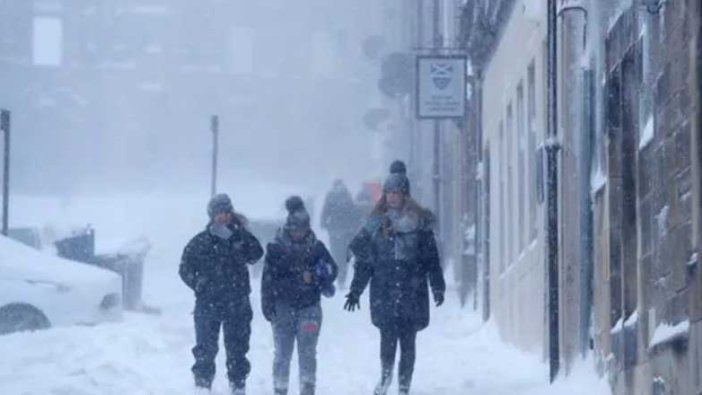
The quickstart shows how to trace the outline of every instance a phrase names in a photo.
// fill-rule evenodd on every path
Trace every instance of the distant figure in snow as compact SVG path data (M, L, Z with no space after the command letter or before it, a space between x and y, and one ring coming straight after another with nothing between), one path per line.
M348 267L347 250L349 244L359 226L359 218L357 208L349 191L342 180L336 180L331 191L326 196L321 216L321 227L328 231L331 252L332 256L339 266L338 284L341 289L345 288Z
M433 230L433 215L413 201L409 195L409 180L400 171L389 175L383 186L383 195L363 227L353 240L350 248L356 259L354 276L344 308L350 312L360 308L360 296L370 281L370 306L372 323L381 331L381 378L375 389L374 395L386 395L392 380L398 342L401 352L399 367L399 394L405 395L409 394L415 363L415 345L417 332L427 327L429 323L429 293L430 287L436 304L440 306L444 302L445 284Z
M358 227L362 226L365 219L372 211L374 207L373 205L372 198L370 192L366 188L362 188L356 195L355 200L356 207L359 220L358 223Z
M294 195L285 202L288 215L284 227L280 229L275 240L267 245L261 288L263 316L273 325L275 351L273 369L274 395L287 395L292 354L296 342L298 351L301 395L314 395L316 384L316 348L322 323L321 294L330 297L335 293L333 283L337 273L337 266L323 243L317 239L310 227L310 218L301 199Z
M220 328L223 328L227 372L232 395L245 395L245 383L250 370L250 364L246 356L248 351L251 331L252 310L249 295L251 291L249 275L247 265L253 264L262 257L263 251L259 241L248 231L246 219L235 212L230 199L226 194L219 194L210 199L207 210L210 219L205 230L196 235L185 247L179 269L180 276L187 286L193 290L196 298L194 313L196 344L192 350L195 360L192 370L196 387L199 392L209 392L215 373L215 359L218 349Z

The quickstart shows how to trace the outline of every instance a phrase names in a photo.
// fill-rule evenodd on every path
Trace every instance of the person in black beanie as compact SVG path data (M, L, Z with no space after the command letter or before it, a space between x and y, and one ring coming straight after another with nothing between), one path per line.
M310 227L310 218L301 199L295 195L285 201L288 214L285 226L279 231L275 241L267 245L261 287L263 315L273 326L275 351L273 369L274 395L287 395L292 354L296 342L298 350L301 395L314 395L316 384L316 349L322 323L321 294L330 297L334 294L334 281L338 272L336 264L322 242L318 240Z
M370 306L372 323L380 330L381 379L375 389L374 395L386 395L392 380L398 343L401 350L399 365L399 395L408 395L411 385L416 355L415 346L417 332L427 327L429 323L429 294L430 288L437 306L443 303L446 288L433 229L433 215L409 197L409 180L400 171L389 175L383 186L383 196L349 247L356 257L355 272L344 308L350 312L360 308L360 296L370 281Z
M259 242L247 229L247 221L242 215L235 213L230 198L225 194L220 194L213 197L208 204L207 210L210 220L205 230L196 235L185 247L179 269L180 276L187 286L193 290L196 298L194 313L196 344L192 350L195 360L192 370L196 387L202 391L209 392L215 373L215 358L217 353L220 328L223 328L227 372L232 395L244 395L246 379L250 371L250 364L246 356L248 351L251 331L252 310L249 298L251 290L247 265L253 264L262 257L263 251Z
M406 166L404 162L400 160L396 160L391 163L389 170L389 174L398 174L407 178L407 170ZM410 184L408 179L406 187L406 192L407 196L411 196Z
M391 163L389 170L389 174L400 174L406 176L407 174L406 166L404 162L400 160L396 160Z

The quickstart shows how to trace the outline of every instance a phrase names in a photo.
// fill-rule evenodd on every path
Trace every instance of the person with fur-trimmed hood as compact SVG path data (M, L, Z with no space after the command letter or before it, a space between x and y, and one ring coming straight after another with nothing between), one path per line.
M231 392L234 395L244 395L246 379L250 371L250 364L246 356L248 351L251 331L252 310L249 295L251 291L249 275L247 266L255 263L263 256L263 250L258 240L248 231L246 218L235 212L230 198L225 194L218 194L211 198L207 209L210 220L205 230L196 235L185 247L179 269L180 276L187 286L193 290L196 298L194 313L196 344L192 350L195 360L192 370L196 386L199 392L209 392L215 373L215 358L217 354L220 329L223 329L227 371Z
M301 198L294 196L286 200L288 215L284 228L280 229L275 240L267 245L261 288L263 315L273 326L275 354L273 368L274 395L287 395L292 354L296 342L298 351L301 395L314 395L316 384L316 349L322 323L321 294L330 297L334 294L334 281L338 272L337 266L324 244L318 240L310 227L310 217Z
M372 323L381 331L381 378L375 390L374 395L386 395L392 380L397 346L399 342L401 353L399 368L399 394L405 395L409 393L414 369L416 333L429 325L429 292L431 288L436 306L444 302L445 284L433 230L433 214L419 206L409 195L409 179L401 172L392 172L383 185L383 195L363 227L349 246L356 258L354 277L344 307L348 312L360 308L360 296L370 281L370 306Z

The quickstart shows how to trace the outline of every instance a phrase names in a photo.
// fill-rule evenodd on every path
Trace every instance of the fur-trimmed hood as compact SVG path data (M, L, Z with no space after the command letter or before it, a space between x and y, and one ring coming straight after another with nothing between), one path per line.
M403 216L409 221L416 221L415 229L426 230L433 230L436 224L436 216L429 210L424 208L411 198L407 198L404 206L401 212ZM371 234L375 233L378 229L382 229L387 232L391 230L392 225L392 221L388 213L389 210L384 196L378 203L366 220L365 227Z

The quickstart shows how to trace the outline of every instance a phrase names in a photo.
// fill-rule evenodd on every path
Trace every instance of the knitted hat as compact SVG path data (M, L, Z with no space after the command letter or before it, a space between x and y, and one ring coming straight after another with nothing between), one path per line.
M392 192L401 193L406 196L409 196L409 189L410 187L408 178L404 175L399 173L392 173L387 177L383 187L383 192L385 193Z
M400 160L395 160L390 166L389 172L392 174L398 174L405 175L406 177L407 171L406 166L404 162Z
M407 178L407 170L406 166L404 162L400 160L395 160L390 166L389 170L390 174L397 174L405 177L407 185L406 184L406 189L403 193L407 196L411 196L411 189L408 176Z
M227 194L217 194L211 198L208 204L207 209L208 216L212 219L217 215L223 213L233 213L234 209L231 200Z
M311 228L310 223L310 217L305 207L303 200L298 196L291 196L286 200L285 204L288 214L286 221L285 228L289 230L308 230Z

